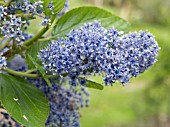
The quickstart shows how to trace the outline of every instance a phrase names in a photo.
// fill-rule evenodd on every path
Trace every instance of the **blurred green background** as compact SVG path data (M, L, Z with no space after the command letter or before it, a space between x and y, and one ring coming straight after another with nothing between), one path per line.
M111 87L107 87L102 91L90 89L91 95L91 100L90 107L84 108L81 112L81 127L170 127L170 0L69 0L70 4L70 9L81 6L87 6L92 5L99 6L125 19L131 23L132 27L131 31L138 30L147 30L154 34L161 48L158 58L158 62L148 70L135 79L131 79L130 83L124 87L119 84L115 84ZM39 31L40 27L36 21L33 21L35 25L31 29L30 31ZM93 77L93 80L102 83L102 79L99 77Z
M132 27L131 31L143 29L152 32L155 36L158 42L161 49L159 53L158 62L147 71L143 74L135 79L132 79L128 85L123 87L119 84L116 84L111 87L107 87L102 91L94 90L90 89L91 93L91 103L89 108L85 108L81 113L82 116L81 121L81 126L84 127L170 127L170 0L70 0L70 8L73 8L85 5L93 5L102 7L125 19L131 23ZM92 78L98 82L102 82L100 77Z

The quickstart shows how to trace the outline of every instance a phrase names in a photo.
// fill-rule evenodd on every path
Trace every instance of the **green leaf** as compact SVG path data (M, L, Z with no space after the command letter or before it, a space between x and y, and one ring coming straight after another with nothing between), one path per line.
M85 86L91 88L98 89L99 90L103 90L104 88L105 87L101 84L96 82L89 79L84 78L80 77L79 78L79 79L83 80L81 79L86 80L86 82Z
M55 37L63 36L73 29L75 29L79 27L84 25L84 23L90 22L94 22L92 21L97 20L101 22L103 27L110 28L114 26L116 29L121 30L126 30L130 26L128 22L117 16L116 16L109 12L100 8L96 7L81 7L74 9L68 12L61 17L58 21L56 25L53 30L52 35Z
M49 112L49 107L47 99L43 93L37 88L35 86L20 78L16 77L6 74L0 74L0 100L3 106L12 117L20 123L26 126L27 127L45 127L45 123L47 119Z
M48 0L44 0L44 4L43 4L46 16L47 15L48 16L52 15L56 15L58 13L63 9L65 2L65 0ZM49 8L47 8L50 2L51 1L52 1L52 4L54 7L52 12Z
M51 83L47 77L45 71L42 66L41 66L37 63L36 62L28 53L27 55L30 60L34 65L37 70L39 70L47 84L50 86L52 86Z
M86 79L87 85L86 83L86 87L97 89L102 90L104 89L104 86L96 82L89 80Z
M42 62L40 60L37 55L38 55L38 53L40 50L45 48L45 46L46 48L48 44L52 42L49 41L44 41L46 42L37 42L29 48L26 52L26 62L27 64L29 69L35 69L34 66L34 65L30 59L29 60L28 55L30 55L37 64L41 65Z
M106 28L110 28L114 27L115 29L125 31L123 32L128 32L130 29L131 28L130 23L129 23L123 19L122 19L117 16L111 16L107 18L99 19L99 20L104 27Z

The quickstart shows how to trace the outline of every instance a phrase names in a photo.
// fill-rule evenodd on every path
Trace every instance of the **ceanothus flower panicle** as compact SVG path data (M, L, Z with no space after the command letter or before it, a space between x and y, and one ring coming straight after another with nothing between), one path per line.
M48 6L47 7L43 7L43 5L44 1L40 0L33 2L28 1L30 0L24 0L20 1L11 1L10 5L7 7L2 6L4 5L0 5L0 33L4 35L5 35L6 38L12 38L16 40L18 42L23 42L29 39L30 39L29 35L23 31L30 25L29 20L30 17L33 17L38 16L42 18L43 18L41 24L42 26L47 27L47 25L51 25L51 21L50 19L51 17L44 16L43 13L43 8L49 8L52 13L54 8L53 1L53 0L50 1ZM57 17L61 17L67 10L68 6L68 0L66 0L64 7L57 15ZM20 15L18 15L18 12L23 13ZM27 17L21 17L25 15Z
M35 85L45 94L49 102L50 106L50 113L48 118L46 122L46 127L52 127L50 126L59 127L80 127L80 120L79 122L80 115L79 110L84 107L86 106L87 108L89 105L89 92L83 87L79 89L78 89L75 87L69 86L67 87L66 85L62 84L57 84L53 81L51 80L52 85L51 87L46 84L45 80L41 79L27 79L29 82Z
M106 85L110 85L115 82L118 81L123 84L129 82L130 77L135 77L142 73L152 65L156 60L158 54L159 48L157 43L153 35L148 32L140 31L139 33L135 32L122 35L122 32L117 31L113 28L109 29L105 29L99 22L96 21L92 23L87 23L83 26L75 30L70 31L65 37L57 40L53 40L51 44L48 45L46 49L40 51L38 56L42 61L45 70L49 73L56 75L62 75L63 73L67 73L70 79L70 84L74 86L80 84L79 79L79 75L89 75L93 73L98 73L103 75L103 78Z
M31 2L27 0L22 0L24 1L11 1L10 5L7 7L0 5L0 33L4 35L7 38L12 38L16 40L18 42L23 42L29 39L32 36L30 36L26 33L24 31L27 27L29 24L28 18L29 17L23 18L23 17L18 15L17 16L18 12L22 12L22 15L27 14L30 16L28 17L32 16L38 15L42 13L43 6L42 5L42 1L38 1L34 3L31 3Z
M19 42L20 41L24 40L25 42L25 38L24 33L21 29L22 29L22 25L25 24L25 21L22 21L20 16L19 18L18 16L18 18L15 16L11 16L13 15L9 16L10 18L10 20L5 22L4 23L2 27L0 27L1 33L5 35L5 37L10 38L15 38L15 40Z

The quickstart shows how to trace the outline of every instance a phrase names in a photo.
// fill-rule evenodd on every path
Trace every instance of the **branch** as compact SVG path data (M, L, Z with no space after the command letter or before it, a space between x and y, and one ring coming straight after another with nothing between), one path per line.
M10 74L18 76L28 77L29 78L42 78L44 77L40 74L32 74L26 73L29 71L25 72L21 72L12 70L8 68L3 68L1 69L9 73ZM60 76L65 76L63 77L67 76L67 73L63 73L65 74L57 75L46 75L47 78L52 79L56 78L60 78Z

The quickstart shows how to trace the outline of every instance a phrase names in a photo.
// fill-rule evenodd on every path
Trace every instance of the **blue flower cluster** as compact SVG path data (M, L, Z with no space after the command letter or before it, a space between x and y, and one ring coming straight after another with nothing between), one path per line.
M135 32L123 35L122 33L113 28L109 29L105 29L99 22L96 21L92 23L87 23L83 26L75 30L70 31L65 37L57 40L53 40L51 44L48 45L46 49L40 51L38 56L42 61L43 66L44 64L44 69L49 73L56 75L62 75L63 73L67 73L70 79L70 84L74 86L80 84L79 79L79 75L88 75L96 73L103 75L103 78L106 85L111 85L115 82L118 81L123 84L129 82L130 77L135 77L150 67L156 60L158 54L159 48L157 43L153 35L148 32L139 31L139 33Z
M85 106L88 106L89 104L89 97L88 99L89 94L87 90L84 88L77 89L72 87L68 87L68 89L65 85L61 85L54 83L52 80L52 87L47 86L47 85L44 80L40 79L36 80L30 79L28 79L29 82L36 85L39 89L41 89L43 93L45 93L50 105L50 113L47 121L46 122L46 126L49 127L53 126L56 127L78 127L80 126L80 122L79 119L80 115L79 110Z
M2 56L1 55L0 53L0 69L1 71L2 67L6 67L7 63L6 58Z
M18 42L23 42L31 38L29 37L32 37L23 31L26 30L30 23L29 22L29 18L31 18L37 16L43 18L41 25L45 27L51 23L50 17L44 17L43 12L43 8L49 8L52 12L54 8L53 1L54 0L51 0L48 6L47 7L43 7L43 2L42 0L36 1L34 3L29 0L25 0L19 1L15 0L17 1L11 1L9 6L6 7L2 5L0 5L0 33L4 35L7 38L12 38L16 40ZM63 9L57 16L58 17L62 16L66 11L68 7L68 0L66 0L65 6Z
M23 42L30 38L29 37L27 33L24 32L24 30L28 27L29 23L28 18L42 13L42 7L43 9L42 3L43 3L42 1L38 1L34 3L29 2L29 0L24 0L20 1L11 1L10 5L6 7L7 6L0 5L0 30L1 34L2 34L7 38L12 38L16 40L18 42ZM22 15L30 15L27 17L22 17Z
M25 24L25 21L23 21L22 22L21 17L16 18L18 17L15 16L12 16L13 15L9 16L10 18L10 19L4 22L3 23L1 27L0 26L1 34L5 35L6 38L14 38L15 40L19 42L21 41L25 41L27 38L28 34L25 33L21 30L23 25Z

